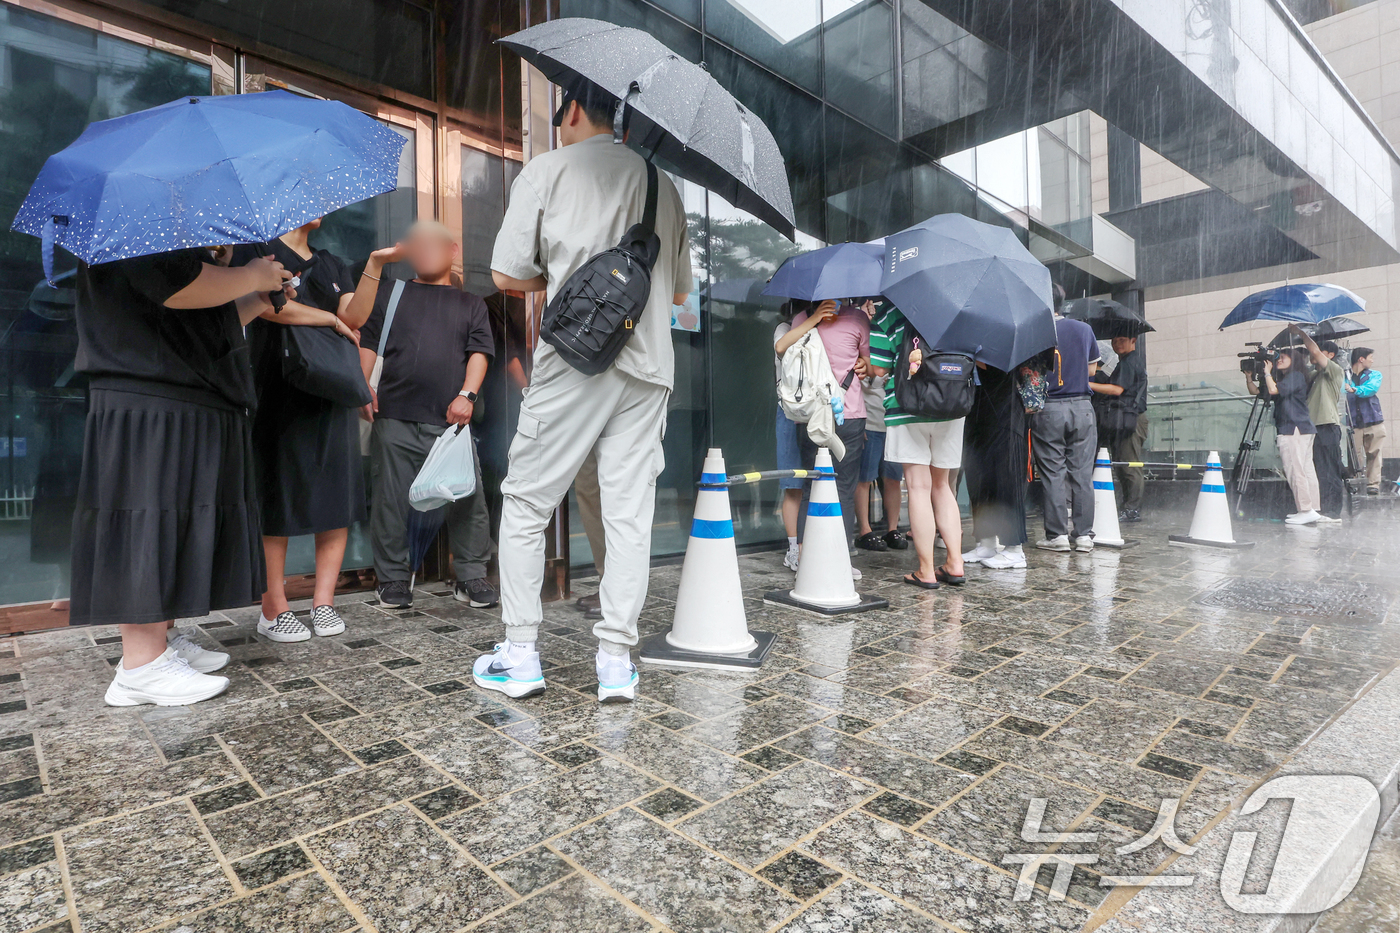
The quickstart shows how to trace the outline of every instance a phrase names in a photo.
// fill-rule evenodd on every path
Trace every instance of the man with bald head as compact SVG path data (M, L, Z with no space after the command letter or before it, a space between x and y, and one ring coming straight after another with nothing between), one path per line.
M368 380L381 353L383 362L379 385L367 416L372 420L370 531L381 602L403 609L413 604L406 532L409 488L437 438L450 426L470 423L494 349L487 309L481 298L460 289L451 275L461 250L450 230L435 221L414 223L403 241L372 254L362 278L377 279L377 290L362 282L356 296L373 295L373 308L360 330L361 360ZM476 494L447 506L446 520L453 559L456 598L479 608L496 604L499 595L485 578L492 545L487 504L479 476ZM382 274L384 265L405 260L416 271L413 280L399 283Z

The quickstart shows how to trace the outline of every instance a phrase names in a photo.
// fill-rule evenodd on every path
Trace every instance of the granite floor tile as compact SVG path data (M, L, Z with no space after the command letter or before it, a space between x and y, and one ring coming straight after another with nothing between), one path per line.
M511 900L511 895L406 806L398 806L343 824L309 838L306 845L356 905L382 930L412 930L416 933L449 933L477 920Z
M1304 707L1294 707L1259 700L1247 714L1231 740L1242 745L1277 753L1291 753L1327 724L1334 714L1330 710Z
M879 789L870 784L812 762L805 762L773 775L698 814L677 824L679 830L697 841L747 867L753 868L771 858L804 836L878 794Z
M1281 762L1278 755L1212 738L1173 730L1154 746L1153 751L1173 758L1207 765L1218 770L1258 778L1273 770Z
M250 889L262 887L313 867L305 852L296 844L289 844L234 862L232 866L241 883Z
M958 928L979 933L1078 930L1090 912L1070 902L1055 902L1039 897L1021 903L1013 900L1016 877L948 850L923 837L859 812L843 817L802 848L849 873L869 885L908 902Z
M18 780L39 776L39 770L37 758L34 748L24 748L16 751L0 754L0 785L11 783Z
M884 721L907 710L910 706L905 702L855 689L853 684L841 684L793 671L763 682L766 689L844 714L873 722Z
M542 846L524 852L496 865L491 870L520 896L526 896L573 873L573 867L555 852Z
M207 815L258 799L260 795L254 787L245 781L193 796L192 801L200 815Z
M459 780L469 789L484 799L494 798L515 789L558 774L563 770L561 766L495 731L471 719L442 726L405 740L406 744Z
M71 913L57 861L50 861L36 867L0 877L0 932L17 933L61 920Z
M348 773L334 779L214 814L205 818L205 824L227 858L235 858L322 829L357 815L414 797L450 784L445 776L415 757L394 760L373 768Z
M611 758L604 758L567 773L554 776L486 803L481 804L440 822L441 828L484 864L493 864L655 790L659 784L622 762Z
M958 770L840 733L818 724L785 739L778 745L784 750L932 805L940 805L968 786L975 778Z
M903 826L912 826L931 812L933 808L913 800L886 791L866 802L862 809L868 812Z
M944 700L935 700L917 706L863 734L863 739L892 747L909 754L933 759L997 720L998 714L984 709Z
M324 731L346 748L364 747L422 732L449 723L473 718L481 713L502 708L500 704L484 691L464 688L462 690L326 725Z
M832 714L829 710L788 697L778 695L737 711L701 723L681 733L689 738L732 754L738 754L758 746L767 744Z
M173 802L65 833L63 840L77 913L88 933L129 933L213 904L232 896L235 892L185 801ZM179 866L179 870L151 871L151 865Z
M292 719L225 733L223 740L267 796L355 770L360 766L332 742L312 724L302 719Z
M670 822L692 812L705 804L699 800L669 787L658 791L635 803L637 808L665 822Z
M742 708L745 704L744 700L727 691L721 691L687 679L675 677L667 673L648 669L640 677L637 695L667 705L703 719L713 718Z
M348 703L363 712L371 712L424 699L426 694L421 690L377 664L361 666L316 675L317 680Z
M595 702L588 706L557 711L511 724L500 729L503 733L535 751L542 752L579 741L606 731L610 731L667 711L667 707L655 701L640 698L632 703L615 703L603 704Z
M345 933L359 929L358 922L340 901L325 880L317 875L306 875L257 892L247 897L181 919L171 928L162 928L170 933Z
M48 836L0 849L0 875L23 871L53 860L57 857L54 839Z
M554 847L667 926L677 930L724 930L730 933L764 933L796 909L798 902L634 810L622 810L582 827L560 839ZM648 865L645 874L635 871L638 864Z
M1121 761L1135 760L1150 746L1155 738L1174 724L1177 717L1168 712L1147 710L1106 700L1096 700L1044 737L1049 741Z
M586 931L606 931L610 933L646 933L654 929L651 922L588 879L575 875L517 906L505 911L473 929L475 933L514 933L526 929L540 933L582 933Z
M650 722L640 722L626 728L603 733L591 740L592 744L652 775L706 801L715 801L761 778L768 772L750 763L689 739L686 732L676 733Z
M778 933L920 933L943 933L948 929L942 923L918 912L853 879L847 879L825 896L782 927Z
M801 900L809 900L840 880L842 873L799 852L793 851L785 854L760 870L758 874L766 880Z

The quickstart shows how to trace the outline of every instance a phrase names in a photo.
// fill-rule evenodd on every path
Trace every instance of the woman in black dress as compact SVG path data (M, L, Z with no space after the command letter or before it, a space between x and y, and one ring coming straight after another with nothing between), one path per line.
M249 411L255 402L243 325L271 308L266 295L282 286L286 273L279 263L265 258L236 269L215 264L209 250L190 249L78 268L76 371L89 375L90 399L73 527L71 624L118 624L124 651L105 699L109 705L183 705L212 697L227 688L228 679L208 675L228 662L227 654L205 650L173 629L171 620L249 604L263 592L263 571L249 432Z
M346 625L334 608L334 592L346 548L349 526L367 517L357 411L293 387L282 377L282 320L276 315L253 321L247 329L259 405L252 427L257 484L261 501L263 541L267 579L258 631L273 641L292 642L343 633ZM296 299L287 306L341 315L353 295L354 281L344 263L328 251L310 247L307 236L321 225L318 218L270 243L271 257L299 276ZM315 534L315 581L310 631L291 611L285 589L285 565L289 536ZM235 250L234 265L250 262L257 254L252 246Z

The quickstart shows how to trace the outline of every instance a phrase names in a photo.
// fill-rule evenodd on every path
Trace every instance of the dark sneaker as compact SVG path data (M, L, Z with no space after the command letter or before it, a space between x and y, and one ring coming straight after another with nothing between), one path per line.
M454 596L456 600L466 602L474 608L486 608L496 605L499 601L499 593L484 577L466 581L458 581L454 588Z
M888 550L889 546L878 533L872 531L856 538L855 543L856 547L872 551L883 552Z
M1119 517L1120 523L1137 523L1141 521L1140 510L1133 510L1125 509L1120 512Z
M408 581L392 581L379 585L376 591L380 601L383 605L393 608L407 608L412 606L412 591Z
M883 540L889 549L898 550L905 550L909 548L909 541L906 535L897 529L888 531L883 537Z

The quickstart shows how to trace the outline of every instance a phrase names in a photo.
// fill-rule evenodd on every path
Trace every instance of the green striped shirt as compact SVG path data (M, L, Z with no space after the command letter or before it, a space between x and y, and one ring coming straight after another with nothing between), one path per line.
M873 320L870 338L870 360L873 365L890 373L886 380L885 405L885 422L887 427L917 423L928 423L935 419L910 414L899 407L895 398L893 372L899 356L899 351L905 335L906 320L897 308L890 306Z

